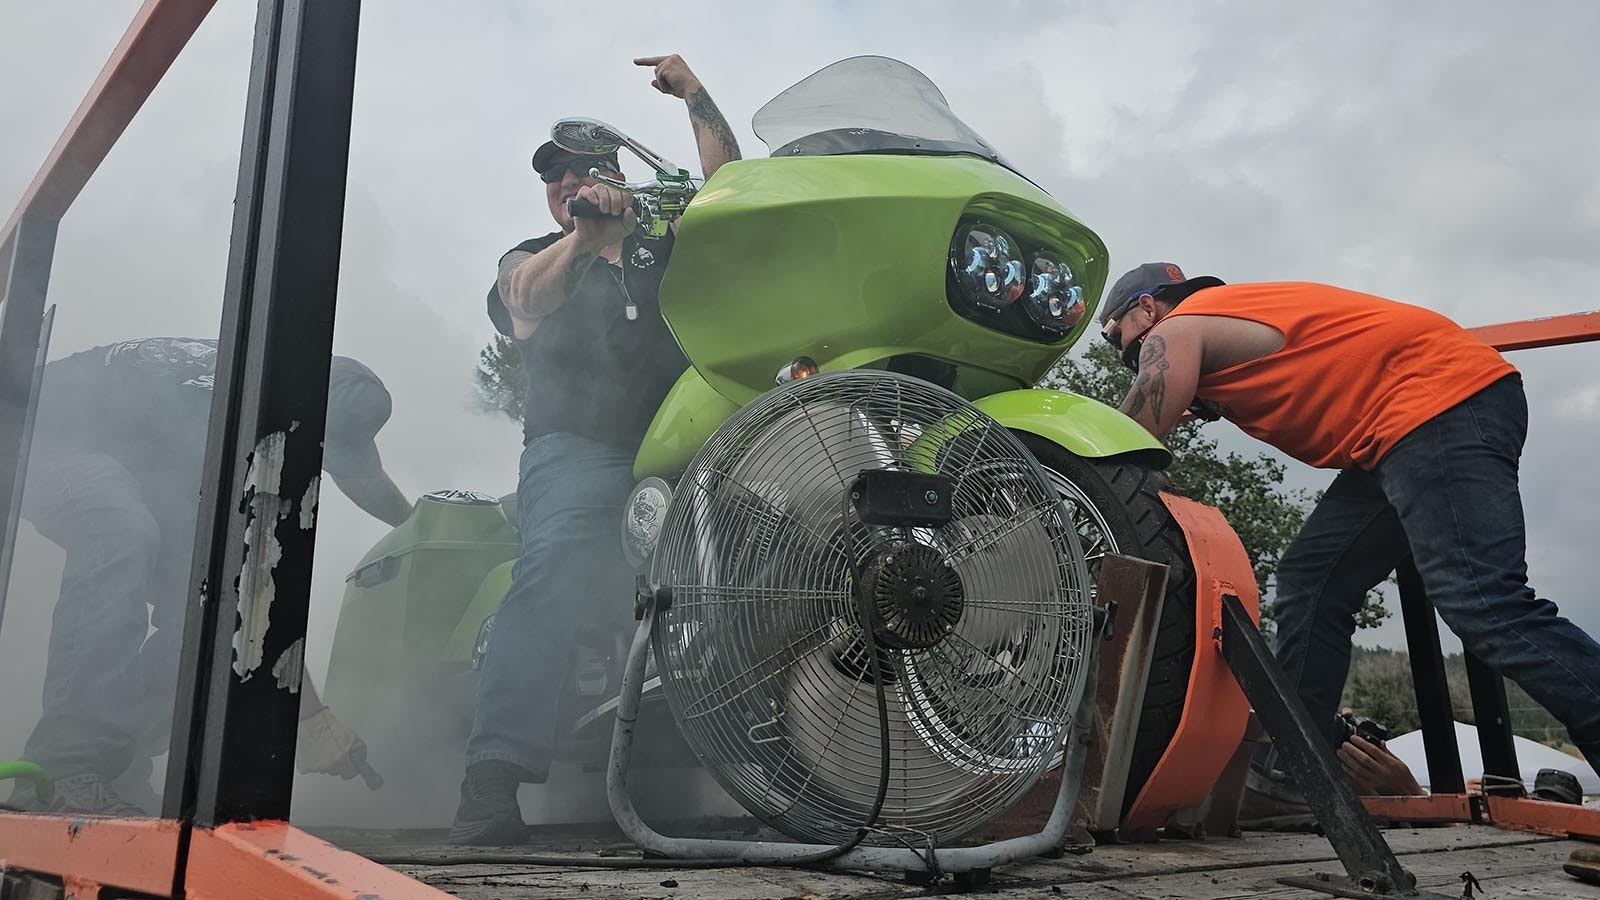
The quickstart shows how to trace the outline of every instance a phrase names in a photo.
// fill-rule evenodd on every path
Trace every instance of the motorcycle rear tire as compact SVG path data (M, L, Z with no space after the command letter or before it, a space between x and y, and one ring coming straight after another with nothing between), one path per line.
M1183 532L1158 494L1173 488L1163 472L1131 460L1087 460L1035 435L1019 433L1021 440L1048 471L1074 484L1103 519L1110 538L1107 550L1168 565L1169 569L1166 591L1132 755L1122 811L1125 816L1155 768L1177 730L1184 708L1195 649L1195 587L1192 563ZM1091 559L1091 578L1097 568Z

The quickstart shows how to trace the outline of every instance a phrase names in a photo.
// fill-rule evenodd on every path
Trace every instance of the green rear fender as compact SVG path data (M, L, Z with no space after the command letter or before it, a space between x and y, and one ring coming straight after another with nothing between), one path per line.
M1114 408L1088 397L1054 390L1032 389L1010 391L992 395L973 401L979 409L1009 429L1028 433L1053 442L1077 456L1093 459L1136 454L1149 466L1163 470L1171 463L1171 453L1139 424Z
M510 586L512 569L516 560L511 560L503 563L490 570L485 576L473 598L469 603L444 649L444 659L450 663L470 663L475 645L483 621L495 612Z

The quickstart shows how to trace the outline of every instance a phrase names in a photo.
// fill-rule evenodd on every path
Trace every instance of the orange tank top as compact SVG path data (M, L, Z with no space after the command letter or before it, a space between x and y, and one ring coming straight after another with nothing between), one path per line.
M1168 316L1201 315L1246 319L1273 327L1285 336L1284 346L1272 354L1199 377L1198 396L1220 404L1226 417L1247 433L1314 467L1372 469L1398 441L1424 422L1517 370L1493 349L1444 316L1423 308L1316 283L1264 283L1219 286L1192 294Z

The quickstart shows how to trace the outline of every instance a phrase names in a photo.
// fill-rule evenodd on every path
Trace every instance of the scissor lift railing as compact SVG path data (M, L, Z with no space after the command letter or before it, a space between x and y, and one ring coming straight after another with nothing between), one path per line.
M0 858L11 868L58 876L79 900L95 897L103 885L162 897L441 897L445 895L288 826L299 702L291 680L247 676L295 656L305 639L314 535L314 509L299 515L306 489L319 475L342 227L360 0L259 0L219 341L219 354L189 592L200 601L188 606L162 819L120 820L0 812ZM8 550L14 540L31 380L59 222L214 4L214 0L146 0L0 233L0 540ZM1591 313L1478 328L1484 339L1507 351L1600 338L1600 314ZM1432 618L1407 613L1425 729L1436 746L1438 709L1449 710ZM257 566L248 556L246 535L264 539L272 531L282 552L275 566ZM269 629L254 634L250 610L266 602L264 579L274 588ZM1494 723L1485 753L1494 754L1505 719L1503 690L1497 710L1479 720ZM261 653L235 671L234 637L259 642ZM1411 587L1402 591L1408 611L1423 610L1426 601ZM281 474L276 481L251 476L264 462ZM1515 771L1514 756L1492 756L1498 771ZM1480 678L1486 698L1492 704L1494 678ZM1416 653L1431 632L1433 656ZM0 618L7 582L0 577Z

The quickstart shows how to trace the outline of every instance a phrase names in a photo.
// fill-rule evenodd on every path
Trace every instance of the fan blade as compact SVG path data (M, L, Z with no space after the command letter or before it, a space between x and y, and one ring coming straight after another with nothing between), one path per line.
M1029 628L1041 624L1040 616L1059 611L1061 592L1059 559L1050 534L1036 517L1012 518L984 514L964 518L950 524L940 535L941 542L951 545L946 552L956 559L955 568L961 579L966 604L955 633L979 648L997 651L1022 639Z
M808 523L813 534L833 535L849 514L846 493L850 481L863 469L892 467L896 461L883 431L862 413L846 405L820 403L798 408L776 418L745 451L728 475L798 522Z

